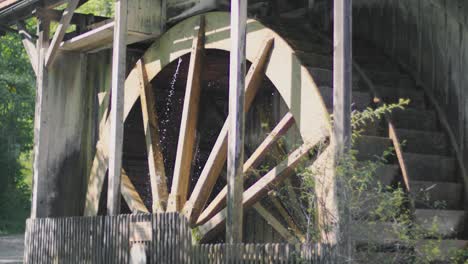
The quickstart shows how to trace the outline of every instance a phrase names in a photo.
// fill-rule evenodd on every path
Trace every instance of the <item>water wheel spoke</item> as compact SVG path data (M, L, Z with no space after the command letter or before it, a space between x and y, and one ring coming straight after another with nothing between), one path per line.
M250 170L258 166L258 165L272 145L277 142L278 139L285 134L288 130L294 123L294 119L292 114L288 112L259 146L244 164L243 168L244 176ZM225 206L227 193L227 186L225 186L218 194L214 199L206 208L201 214L197 221L197 224L201 224L205 222L210 218L221 210Z
M164 211L166 208L168 196L167 184L163 156L161 149L159 133L158 121L155 98L152 87L149 82L144 62L142 59L137 62L137 67L139 72L140 86L140 98L144 129L148 162L148 167L149 171L152 197L152 208L153 212Z
M227 147L228 123L226 120L220 133L205 165L196 184L187 204L184 207L183 213L185 214L191 224L193 224L198 218L210 195L224 165L227 157ZM263 80L265 71L270 53L273 45L273 38L268 38L265 42L258 54L259 54L252 64L246 77L245 100L244 111L247 112L251 105Z
M244 209L249 207L258 202L268 194L268 191L292 173L294 169L303 159L321 140L321 138L313 142L307 142L293 152L284 160L256 182L243 193L243 205ZM223 209L204 224L199 227L199 231L204 239L208 239L224 226L226 215L226 209Z
M299 243L298 239L293 235L291 233L284 225L259 202L257 202L252 206L259 215L279 234L285 239L288 243L295 244Z
M121 172L121 192L124 199L132 212L133 213L149 213L149 211L145 205L144 205L143 201L129 177L124 169L122 169Z
M193 158L194 146L196 135L201 87L201 83L202 65L204 49L204 37L205 33L203 16L201 16L199 26L194 35L191 54L186 88L179 137L175 164L174 173L168 205L168 211L179 211L184 204L187 198L190 180L191 166Z

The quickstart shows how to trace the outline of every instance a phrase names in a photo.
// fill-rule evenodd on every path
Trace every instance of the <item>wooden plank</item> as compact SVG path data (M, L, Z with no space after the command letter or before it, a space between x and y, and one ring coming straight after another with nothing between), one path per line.
M243 204L244 208L250 207L268 194L268 191L290 174L292 171L309 152L317 144L322 140L318 139L314 142L305 143L292 153L283 161L260 179L243 193ZM199 230L203 240L206 240L216 233L223 225L227 216L226 209L224 209L214 216L206 223L199 227Z
M143 201L129 177L124 169L122 169L121 174L121 192L124 199L132 212L133 213L149 213L149 211L146 206L145 206Z
M243 213L243 208L242 199L244 174L243 176L244 153L245 123L244 103L245 97L246 47L247 0L233 0L231 3L231 42L230 63L229 86L228 150L227 165L227 209L226 232L226 241L228 245L234 245L238 243L242 243ZM241 260L242 256L240 252L228 250L226 256L226 260L231 263L234 263Z
M200 16L199 26L195 31L192 43L192 49L189 67L181 123L179 134L173 179L168 204L168 212L180 211L187 199L190 180L191 167L197 130L198 116L201 87L201 79L203 63L205 24L204 17Z
M112 86L111 109L110 118L111 122L109 146L109 165L107 207L109 215L118 215L120 211L120 197L121 193L120 188L120 184L122 161L123 132L124 98L126 60L127 6L127 0L117 0L115 4L115 21L113 50L112 73Z
M291 113L287 113L280 121L244 164L243 169L244 175L247 175L248 171L256 167L261 161L272 145L277 142L278 139L285 134L288 130L294 123L294 119ZM224 187L202 213L197 221L197 225L203 224L205 222L210 218L221 210L225 206L227 194L227 187Z
M191 224L195 223L204 207L210 195L222 169L226 160L227 154L227 144L228 122L226 121L219 135L199 178L189 199L184 207L183 212ZM267 38L259 51L258 55L252 64L246 77L245 99L244 112L248 111L263 80L266 67L273 44L274 40L273 38Z
M142 60L140 60L136 63L140 73L140 99L142 112L148 159L148 166L149 170L152 195L152 212L165 211L167 204L168 194L166 177L163 156L160 144L158 121L156 110L156 102L152 87L149 82L145 66Z
M290 233L288 229L271 214L267 209L262 206L260 202L256 202L253 206L257 213L265 219L269 225L271 225L275 231L279 233L288 243L299 243L299 242L295 236Z
M66 8L63 12L62 17L57 28L55 33L51 41L50 46L48 50L46 55L45 62L46 67L50 67L50 66L53 61L65 35L67 29L70 24L73 14L78 5L79 0L69 0Z

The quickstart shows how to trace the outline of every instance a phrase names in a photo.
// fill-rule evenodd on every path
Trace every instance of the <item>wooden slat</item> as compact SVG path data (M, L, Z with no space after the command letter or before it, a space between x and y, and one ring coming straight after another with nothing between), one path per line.
M148 159L148 164L152 194L152 208L153 212L163 211L166 209L168 196L167 183L165 171L163 155L161 150L159 132L158 121L155 98L152 87L149 82L145 66L142 60L137 61L137 67L140 73L140 99L142 112Z
M219 135L199 178L189 199L184 207L183 212L191 224L195 223L204 207L210 195L222 169L226 160L227 154L227 142L228 124L226 121ZM262 82L264 77L264 73L274 41L273 37L265 40L265 43L259 52L258 56L252 64L246 77L246 86L244 112L248 111Z
M190 180L191 167L197 130L199 106L201 87L201 79L203 63L205 26L204 17L200 15L199 27L195 32L192 44L192 49L188 73L181 123L179 134L173 179L168 204L168 212L179 211L185 203L187 198Z
M45 63L46 67L49 67L53 61L65 35L67 29L70 24L73 14L78 5L79 0L69 0L66 8L63 12L62 17L57 28L55 33L53 37L45 59Z
M127 204L132 212L133 213L149 213L149 211L145 205L144 204L142 199L136 190L135 186L134 186L129 177L124 169L122 169L121 174L122 175L121 182L121 189L122 195Z
M244 175L246 176L249 170L253 169L260 163L267 152L274 143L276 143L279 138L285 134L288 130L294 123L294 119L291 113L287 113L254 152L245 163L243 169ZM225 186L218 194L202 213L197 221L197 225L203 224L210 218L221 210L225 206L227 194L227 186Z
M299 148L289 155L287 158L261 178L244 192L243 197L243 204L244 208L248 208L265 196L272 187L291 174L292 171L317 143L318 143L322 140L318 138L316 142L305 143ZM206 223L199 227L199 230L204 240L209 238L217 232L224 224L226 217L226 209L224 209L214 216Z

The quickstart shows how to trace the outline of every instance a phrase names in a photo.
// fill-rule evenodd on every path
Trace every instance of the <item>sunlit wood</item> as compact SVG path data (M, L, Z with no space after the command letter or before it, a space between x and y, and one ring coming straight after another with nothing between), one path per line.
M182 117L179 136L173 179L168 204L168 212L179 211L187 199L191 173L191 166L193 158L194 147L196 138L201 85L202 64L204 48L204 17L201 15L199 26L194 35L187 80Z
M141 60L137 62L137 66L140 71L140 98L143 121L148 159L148 166L150 177L152 200L152 212L165 211L167 205L168 193L166 176L165 171L163 155L161 150L159 132L158 121L155 98L152 87L149 82L144 62Z
M247 175L248 171L256 167L263 159L265 155L272 145L277 142L278 139L285 134L288 130L294 123L294 119L291 113L287 113L271 132L259 146L249 158L245 163L243 169L245 177ZM218 212L224 207L226 203L227 191L226 185L218 194L202 213L198 219L196 224L202 224L205 222Z
M145 205L144 204L142 199L138 193L135 187L124 169L122 169L121 174L122 178L121 179L121 191L122 195L128 206L132 212L133 213L149 213L149 211Z
M287 158L261 178L243 193L243 203L244 209L249 207L259 201L267 195L269 190L284 179L286 177L290 175L294 169L316 144L322 140L318 138L316 142L305 143L299 148L289 155ZM203 239L208 239L214 235L219 230L223 228L226 218L226 209L224 209L215 215L207 222L198 228Z
M199 178L189 200L185 206L183 212L189 220L191 224L195 223L207 201L226 161L227 153L227 140L228 126L226 121L219 135ZM257 57L251 66L246 77L246 86L244 111L248 111L263 80L264 76L264 72L266 67L273 43L273 38L268 38L264 43Z

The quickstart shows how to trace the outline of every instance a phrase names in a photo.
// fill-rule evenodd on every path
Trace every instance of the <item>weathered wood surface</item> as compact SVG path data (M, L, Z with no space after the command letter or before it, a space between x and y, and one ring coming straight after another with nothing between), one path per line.
M107 211L109 215L116 215L120 213L121 183L122 154L123 144L123 127L124 119L123 114L124 108L125 86L126 60L126 55L127 51L126 46L127 20L127 0L117 0L115 4L115 22L113 46L112 69L112 89L110 121L109 160L107 204Z
M167 182L165 171L163 154L161 149L159 133L158 121L155 98L152 87L149 82L149 81L143 60L139 60L136 65L140 70L140 98L143 120L148 159L148 165L150 176L152 199L152 204L153 212L163 211L166 209L168 197Z
M204 17L201 16L198 28L195 30L194 34L186 87L183 110L176 155L174 174L168 204L168 211L172 212L176 211L179 212L186 202L188 194L191 175L191 168L196 137L197 135L197 128L199 107L201 88L201 79L203 64L204 49L205 25Z
M49 109L48 98L50 92L48 86L48 72L45 66L45 55L49 45L50 21L39 19L37 27L38 34L38 38L36 46L38 55L37 66L36 87L37 85L36 94L35 116L34 125L34 151L33 174L32 202L31 207L31 217L46 216L51 213L47 207L48 201L48 178L48 168L47 160L50 130L49 119Z
M196 264L217 263L225 263L227 247L238 252L241 257L240 263L301 263L305 261L319 264L324 263L334 263L334 249L321 244L235 244L230 246L225 244L192 244L192 232L185 217L176 213L165 213L161 214L148 214L109 216L57 218L49 218L27 219L25 240L24 263L119 263L123 264L130 263L130 253L133 243L144 243L148 250L149 263L192 263ZM135 236L135 230L146 233L142 236Z
M231 3L231 28L230 32L231 38L229 89L228 145L227 154L227 208L226 231L226 240L227 244L232 245L242 242L243 214L243 205L242 200L244 175L243 177L244 151L245 125L245 114L244 110L245 98L246 47L247 0L233 0ZM228 248L226 251L226 257L227 263L235 263L241 259L242 253Z
M352 92L352 67L353 63L352 58L352 1L334 0L333 4L334 16L334 36L333 40L334 44L333 65L333 116L334 120L332 145L334 148L334 162L337 167L343 157L348 154L351 147L351 114ZM349 226L351 219L347 206L341 206L343 210L339 210L335 215L340 224L328 235L335 236L336 243L340 243L341 249L344 256L351 258L352 250L348 225ZM337 197L338 206L346 201L347 195L340 179L334 176L334 180L337 187L335 190Z

